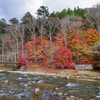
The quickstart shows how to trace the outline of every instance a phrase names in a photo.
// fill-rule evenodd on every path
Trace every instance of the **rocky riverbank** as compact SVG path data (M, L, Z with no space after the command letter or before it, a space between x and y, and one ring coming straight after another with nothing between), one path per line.
M13 73L17 73L26 74L27 75L28 74L33 75L37 75L48 76L59 77L69 79L74 79L86 81L99 81L100 79L100 72L98 71L99 72L93 71L77 71L72 69L68 69L66 70L44 70L46 71L41 70L27 71L14 71L0 70L0 72L5 71Z
M49 70L42 71L44 70L24 71L14 71L0 70L0 87L1 85L0 92L0 100L8 100L8 98L11 100L33 100L34 97L34 100L41 100L41 98L44 100L48 100L49 97L50 99L51 100L82 100L99 98L100 100L100 95L99 88L100 90L100 85L99 76L98 78L99 73L96 72L96 73L90 71L80 71L76 72L75 70L71 70L69 69L65 71L64 70L60 71L62 70L56 71L58 70L53 71ZM95 76L93 79L93 75ZM88 74L86 73L88 72ZM91 73L93 74L90 74Z

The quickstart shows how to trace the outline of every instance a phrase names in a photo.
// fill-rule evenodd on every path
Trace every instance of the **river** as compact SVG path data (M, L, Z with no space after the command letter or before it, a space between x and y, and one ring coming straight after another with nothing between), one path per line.
M95 81L97 82L91 81L83 81L76 79L76 80L74 79L62 78L54 76L49 76L31 75L14 73L4 72L0 72L0 100L100 100L100 80Z

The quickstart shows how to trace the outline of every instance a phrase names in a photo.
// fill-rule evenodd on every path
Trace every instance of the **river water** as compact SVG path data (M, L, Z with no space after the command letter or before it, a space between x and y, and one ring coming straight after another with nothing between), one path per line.
M73 79L61 78L54 76L46 76L32 75L22 74L12 73L4 72L0 72L0 100L100 100L100 82L99 80L95 82L81 81L76 79L76 80Z

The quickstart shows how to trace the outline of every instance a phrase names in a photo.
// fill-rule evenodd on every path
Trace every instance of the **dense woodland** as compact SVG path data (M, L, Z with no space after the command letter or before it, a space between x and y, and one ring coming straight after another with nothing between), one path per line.
M0 54L2 55L10 53L15 52L18 54L17 61L18 59L22 66L37 64L39 64L48 67L55 68L53 69L60 67L58 66L66 67L64 66L72 67L76 64L92 64L94 68L95 69L96 69L100 68L100 4L98 4L93 7L84 9L77 7L75 7L72 11L69 7L68 9L64 9L60 12L56 12L54 11L50 14L49 11L48 7L42 6L41 5L39 9L37 9L36 15L37 13L37 18L34 17L28 12L22 17L20 23L17 18L13 18L9 20L10 24L7 24L5 19L3 17L0 21Z

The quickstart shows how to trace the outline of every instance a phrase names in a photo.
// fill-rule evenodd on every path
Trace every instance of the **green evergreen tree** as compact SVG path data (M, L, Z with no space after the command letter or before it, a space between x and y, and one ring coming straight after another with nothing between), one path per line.
M72 15L73 13L73 12L69 7L67 10L67 15Z
M77 10L75 6L73 13L74 11L74 15L79 16L83 18L85 18L84 13L85 15L86 10L84 9L79 9L81 8L77 7Z
M28 24L30 20L32 21L33 20L33 16L29 13L31 12L27 12L22 18L22 20L21 18L22 24Z
M56 18L57 16L55 12L53 11L50 15L49 17L53 17Z
M12 24L18 24L19 23L18 19L14 18L13 18L8 21Z
M38 9L36 14L39 16L44 16L48 17L49 15L49 10L47 6L46 7L44 6L40 6L40 8Z
M3 17L0 21L0 34L4 34L5 32L5 27L7 26L6 21Z

